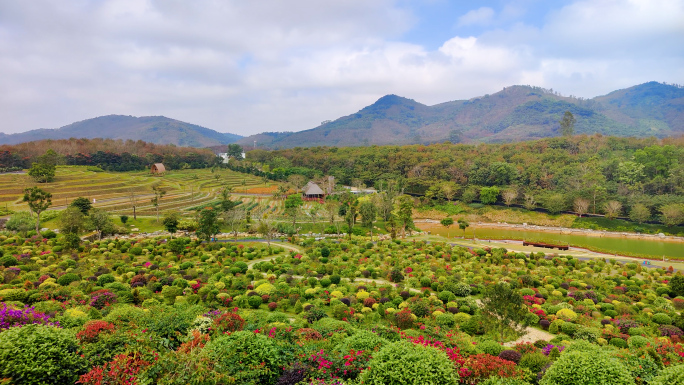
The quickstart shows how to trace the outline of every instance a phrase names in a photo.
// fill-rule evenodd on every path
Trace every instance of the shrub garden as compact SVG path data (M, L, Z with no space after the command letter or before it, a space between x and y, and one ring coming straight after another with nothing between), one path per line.
M600 259L583 260L557 254L523 254L500 249L471 249L410 239L374 242L362 237L334 240L303 239L293 245L252 242L201 242L193 239L160 237L137 240L105 239L70 248L58 238L22 237L8 233L0 238L0 381L15 384L403 384L561 385L570 384L684 384L684 316L684 277L677 272ZM494 285L520 304L516 310L518 327L501 327L502 319L485 316ZM544 338L520 340L522 327Z

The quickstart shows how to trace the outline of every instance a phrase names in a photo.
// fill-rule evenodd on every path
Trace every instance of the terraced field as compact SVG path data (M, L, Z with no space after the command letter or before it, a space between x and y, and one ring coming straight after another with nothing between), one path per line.
M153 176L146 172L92 172L81 166L59 166L57 170L55 181L48 183L37 184L27 174L0 174L0 205L11 210L26 210L27 206L21 200L24 188L38 186L53 194L53 209L63 209L75 198L81 196L94 200L96 206L117 214L132 214L132 200L137 200L136 209L138 215L154 215L157 211L150 201L154 196L152 188L157 186L167 192L160 202L159 211L176 210L181 212L195 206L214 201L224 186L232 186L235 197L250 205L258 201L258 205L264 205L264 210L273 208L265 199L248 195L252 191L270 191L275 185L271 182L265 182L260 178L228 170L218 170L212 173L210 169L171 171L162 176Z

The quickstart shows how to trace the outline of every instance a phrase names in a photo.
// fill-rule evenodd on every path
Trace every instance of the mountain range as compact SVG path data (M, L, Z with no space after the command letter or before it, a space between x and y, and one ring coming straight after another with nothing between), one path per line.
M104 138L141 140L158 144L173 144L181 146L208 147L237 143L247 148L257 147L272 149L315 146L349 146L422 144L447 141L456 142L507 142L536 139L560 135L559 121L566 111L570 111L576 119L574 130L576 134L600 134L617 136L658 137L684 135L684 87L656 82L649 82L590 99L563 96L553 90L530 86L510 86L496 93L466 100L456 100L430 106L396 95L387 95L357 112L303 131L293 132L266 132L246 137L217 131L161 116L140 117L112 115L77 122L58 129L40 129L17 134L0 134L0 144L11 144L44 139L89 138Z
M560 135L559 123L565 111L570 111L576 119L574 130L575 134L589 134L600 133L606 135L646 137L650 136L663 137L684 134L684 87L654 82L650 82L590 99L565 97L551 90L529 86L511 86L493 94L466 100L457 100L430 106L396 95L387 95L356 113L323 123L316 128L292 133L264 133L239 139L237 143L250 147L256 139L258 147L275 149L302 146L323 146L396 145L442 142L448 140L454 142L506 142L536 139Z
M40 129L14 134L6 134L0 133L0 144L13 144L46 139L91 138L103 138L140 140L157 144L174 144L178 146L197 147L206 147L232 143L243 136L227 133L221 133L207 128L161 116L151 116L139 117L120 115L108 115L73 123L57 129Z

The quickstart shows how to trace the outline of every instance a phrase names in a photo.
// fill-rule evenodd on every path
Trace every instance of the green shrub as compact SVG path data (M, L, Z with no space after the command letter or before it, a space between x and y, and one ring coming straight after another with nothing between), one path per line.
M350 349L367 351L372 352L377 348L381 348L386 345L389 341L368 330L360 330L351 336L346 338L339 344L334 349L343 353L347 353Z
M528 369L531 373L535 374L540 372L550 361L550 358L540 352L536 352L532 353L524 354L521 358L518 364L519 367Z
M66 273L57 279L57 283L61 285L62 286L68 286L69 284L73 282L80 281L81 279L77 274L71 273Z
M73 333L67 330L49 326L32 324L26 326L8 329L0 334L0 376L4 378L11 378L13 384L72 384L76 382L78 376L86 372L87 364L86 360L82 358L79 346Z
M97 283L99 287L100 286L104 287L106 284L115 282L116 280L114 276L110 274L103 274L98 277Z
M649 343L649 340L645 337L637 335L630 337L628 341L628 344L630 348L635 349L641 348L645 346Z
M624 339L620 338L611 338L609 342L610 345L615 346L619 348L627 348L627 343Z
M663 370L653 379L649 383L649 385L665 385L684 384L684 365L678 365L676 366L671 366Z
M657 313L652 316L652 321L657 324L660 325L671 325L672 321L671 317L666 314L662 313Z
M634 381L625 367L616 359L606 354L599 351L576 351L564 352L559 358L546 372L539 385L602 385L606 384L615 385L634 385Z
M279 352L275 344L266 336L248 331L239 331L227 336L222 336L207 343L204 349L206 353L215 363L214 370L220 373L224 373L234 377L237 383L254 385L261 384L273 384L278 377L282 364L279 358Z
M412 343L408 341L400 341L388 345L381 349L369 362L370 368L364 371L360 377L362 383L367 384L419 385L430 384L457 385L459 381L459 375L455 370L453 364L444 353L434 348Z
M134 255L137 256L141 255L143 251L144 250L140 247L136 247L138 246L130 248L129 252Z
M0 265L6 267L18 266L18 262L16 258L10 255L6 255L8 256L1 257L0 260Z
M498 356L505 348L497 342L489 340L485 340L477 345L478 348L484 353L489 354L493 356Z

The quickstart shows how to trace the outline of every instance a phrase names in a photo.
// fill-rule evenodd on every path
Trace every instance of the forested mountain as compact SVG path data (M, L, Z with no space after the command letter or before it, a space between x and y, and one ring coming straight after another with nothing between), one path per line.
M650 218L665 206L673 204L677 215L684 215L684 137L666 139L609 137L598 134L591 136L582 135L503 144L486 144L472 145L443 143L428 145L349 147L319 147L286 149L273 151L255 150L247 152L247 161L230 163L233 169L284 180L291 174L301 174L311 178L324 175L333 175L338 183L352 185L362 184L382 188L391 184L400 185L409 193L435 198L471 202L479 199L483 188L497 188L489 191L501 203L507 196L512 198L508 203L541 207L554 211L573 209L578 198L587 202L589 212L604 213L608 202L620 202L615 215L628 215L637 206L646 213L643 217Z
M178 146L203 147L232 143L241 138L241 136L228 133L222 133L203 127L160 116L137 117L120 115L108 115L78 122L56 129L41 129L10 135L0 133L0 144L13 144L48 139L89 138L106 138L128 140L142 140L150 143L161 144L173 144Z
M342 146L422 144L441 142L448 140L452 142L507 142L559 136L559 122L565 111L570 111L576 119L575 133L646 137L650 136L663 137L684 133L684 89L679 86L650 82L591 99L564 97L551 90L527 86L512 86L494 94L467 100L460 100L429 106L395 95L388 95L355 113L321 125L313 129L293 133L261 134L240 139L238 143L251 147L255 139L259 148L287 148L301 146Z

